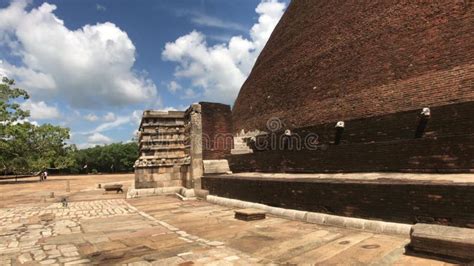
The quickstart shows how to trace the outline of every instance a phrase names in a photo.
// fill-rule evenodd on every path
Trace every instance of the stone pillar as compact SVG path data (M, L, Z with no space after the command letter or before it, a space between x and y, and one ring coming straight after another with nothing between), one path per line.
M197 189L201 189L201 178L203 174L203 167L202 144L202 128L201 105L199 104L192 104L190 108L187 111L187 113L190 125L189 137L190 139L190 155L191 159L190 170L190 176L183 185L189 189L195 188Z

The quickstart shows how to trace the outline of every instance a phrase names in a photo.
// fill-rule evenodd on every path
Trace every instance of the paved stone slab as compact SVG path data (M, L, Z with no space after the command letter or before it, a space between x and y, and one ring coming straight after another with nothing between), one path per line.
M441 262L429 259L404 255L404 246L409 238L402 236L392 236L373 232L368 238L365 231L309 223L293 220L299 213L287 212L285 218L279 218L269 214L266 219L249 222L234 219L235 208L215 205L205 201L180 201L173 197L162 196L128 200L113 198L95 189L97 184L89 179L104 180L102 176L88 176L85 183L94 185L80 192L71 182L71 188L74 192L67 209L57 202L35 202L27 195L18 199L19 205L15 206L10 205L14 200L9 199L9 208L0 208L0 265L20 265L23 261L25 265L72 264L100 264L141 265L198 264L222 265L241 264L246 265L299 262L306 263L318 261L322 264L343 264L347 262L358 264L374 263L379 265L402 264L412 265L435 264ZM24 193L42 194L41 190L53 183L47 183L27 188ZM21 195L22 187L8 186L17 192L9 195Z

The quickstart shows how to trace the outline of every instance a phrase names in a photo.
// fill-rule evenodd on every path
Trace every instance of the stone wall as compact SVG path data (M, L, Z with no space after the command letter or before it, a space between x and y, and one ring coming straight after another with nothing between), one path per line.
M272 117L280 118L288 127L293 128L329 123L333 124L340 120L350 120L377 116L474 100L474 6L471 1L375 1L371 0L329 1L293 0L259 57L249 77L242 87L233 109L234 131L260 129L265 131L266 121Z
M229 105L205 102L200 102L202 113L202 128L203 137L202 141L203 147L203 160L213 160L224 159L226 155L230 154L233 147L232 124L232 118L231 109Z
M344 216L414 224L422 222L474 228L474 185L465 183L436 182L432 183L425 181L408 181L382 180L372 181L304 179L292 179L250 178L235 176L207 176L202 179L203 188L209 190L210 195L218 196L260 203L276 207L325 213Z

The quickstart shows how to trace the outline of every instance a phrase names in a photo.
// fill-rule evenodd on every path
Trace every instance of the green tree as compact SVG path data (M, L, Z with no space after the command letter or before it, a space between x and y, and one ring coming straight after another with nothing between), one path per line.
M134 163L138 157L138 146L136 142L131 142L129 143L115 143L107 145L93 147L76 151L75 156L75 160L78 164L74 168L78 171L82 172L91 171L94 169L100 172L132 172ZM88 165L87 170L83 169L83 165Z
M15 122L19 120L19 119L23 119L29 116L29 112L21 109L19 104L14 100L21 99L25 100L29 99L29 95L25 90L17 88L12 88L15 84L13 80L3 77L2 79L2 83L0 83L0 121L2 122L3 128L10 124ZM2 133L0 130L0 134Z
M65 142L69 137L69 129L48 124L37 126L30 123L24 120L29 116L29 112L21 109L18 100L25 100L29 98L28 93L24 90L18 88L14 88L14 81L4 77L0 86L0 169L5 173L29 173L50 167L69 167L74 164L70 149Z

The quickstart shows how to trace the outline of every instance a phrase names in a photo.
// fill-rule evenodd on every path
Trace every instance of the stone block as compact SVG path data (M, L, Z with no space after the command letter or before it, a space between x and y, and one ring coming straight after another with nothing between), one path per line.
M205 160L203 161L204 169L204 174L220 174L229 173L230 171L229 165L227 160Z
M209 195L209 191L208 190L198 189L194 189L195 191L195 193L198 198L207 199L208 195Z
M266 212L258 209L243 209L239 210L236 210L235 213L235 218L241 220L248 221L265 219L266 217Z
M385 225L383 233L390 234L406 235L406 236L410 235L412 225L407 224L391 223L385 223Z
M346 217L331 215L327 215L326 219L325 219L324 223L333 226L344 227L344 225L346 221Z
M410 236L411 241L409 245L410 248L415 251L428 253L436 255L446 256L470 261L474 261L474 229L438 225L428 224L415 224L412 228Z
M310 223L321 224L325 224L325 220L327 219L327 215L319 213L317 213L309 212L306 217L306 221Z
M346 218L344 225L344 227L354 229L358 229L362 230L364 227L364 221L366 220L355 218Z
M272 207L268 208L270 209L269 213L270 213L277 216L283 216L283 215L285 211L285 209L276 207Z
M384 222L368 220L365 220L364 223L364 230L373 231L373 232L382 233L384 230L385 224Z

